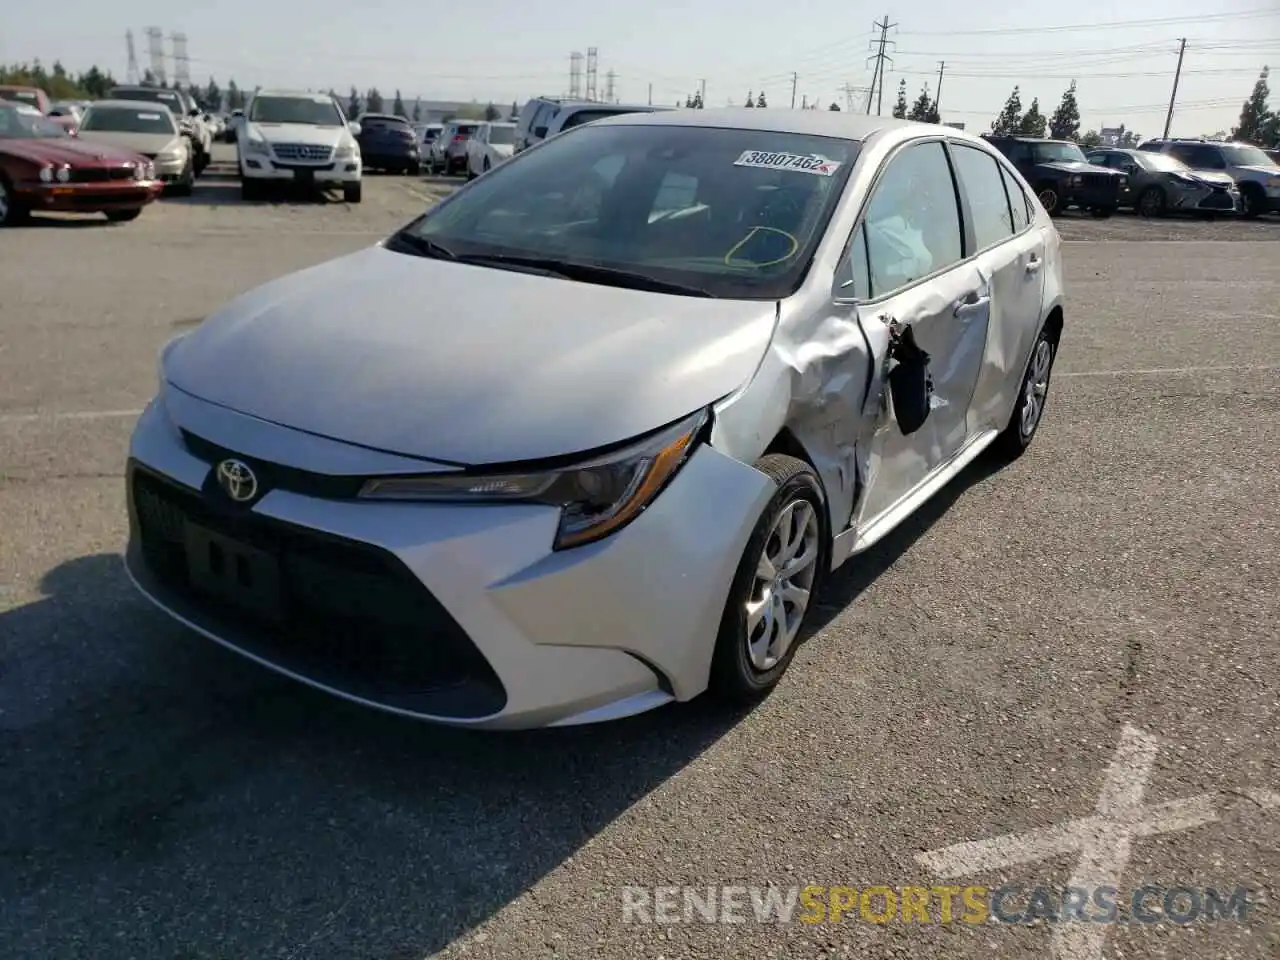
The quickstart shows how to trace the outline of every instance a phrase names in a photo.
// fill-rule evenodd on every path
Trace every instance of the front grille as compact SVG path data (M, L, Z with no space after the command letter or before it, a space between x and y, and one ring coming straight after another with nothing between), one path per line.
M1104 174L1083 174L1083 184L1085 188L1107 192L1115 192L1118 188L1118 178Z
M274 144L272 148L274 155L279 159L286 162L324 163L331 161L333 153L333 147L318 145L295 144Z
M1198 205L1201 209L1212 210L1233 210L1235 206L1235 201L1225 188L1219 188L1215 187L1212 193L1200 201Z
M184 428L181 433L184 444L192 455L211 466L233 456L250 465L268 489L282 489L312 497L327 499L350 499L357 496L366 479L360 476L343 476L322 474L260 460L230 450L198 436Z
M71 182L100 182L123 181L135 179L134 166L121 166L106 168L71 168Z
M217 624L233 625L238 646L288 670L377 703L441 716L474 717L499 712L507 700L500 680L457 622L396 557L378 548L263 517L171 483L132 463L129 484L142 556L151 575L176 594L216 631ZM274 603L271 612L239 607L224 598L213 598L193 585L193 546L187 545L191 524L225 538L238 549L249 546L271 559Z

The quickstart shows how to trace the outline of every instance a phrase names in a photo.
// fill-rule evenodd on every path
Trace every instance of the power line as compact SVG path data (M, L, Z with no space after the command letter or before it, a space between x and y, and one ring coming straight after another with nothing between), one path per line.
M1163 26L1194 23L1199 24L1223 21L1275 16L1276 10L1272 7L1229 13L1163 18L1154 18L1067 25L1058 25L1016 28L992 28L971 30L921 31L908 31L903 36L990 36L1092 31L1102 29L1109 30Z

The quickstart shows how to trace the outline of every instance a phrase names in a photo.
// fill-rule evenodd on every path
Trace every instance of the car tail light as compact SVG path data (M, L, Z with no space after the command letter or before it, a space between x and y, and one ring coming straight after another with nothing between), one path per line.
M453 137L453 142L462 142L466 139L465 135L459 134Z

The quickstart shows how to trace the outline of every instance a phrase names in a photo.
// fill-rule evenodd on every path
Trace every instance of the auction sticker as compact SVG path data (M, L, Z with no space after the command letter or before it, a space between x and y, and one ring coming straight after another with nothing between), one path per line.
M735 162L734 166L772 169L781 169L794 170L824 176L833 176L843 163L830 160L818 155L797 155L788 153L747 150Z

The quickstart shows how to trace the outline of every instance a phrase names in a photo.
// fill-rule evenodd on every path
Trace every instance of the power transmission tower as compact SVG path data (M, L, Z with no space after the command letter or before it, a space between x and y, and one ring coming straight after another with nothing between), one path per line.
M886 64L892 65L893 61L886 53L886 47L893 42L887 39L889 30L897 27L898 23L890 23L886 14L882 22L873 22L873 28L880 30L880 39L872 42L878 46L877 52L868 61L874 60L876 65L873 75L871 94L875 95L878 116L882 114L884 76ZM870 108L873 97L869 94L866 113L870 115Z
M576 100L581 98L582 92L582 77L583 55L576 51L570 54L569 99Z
M140 71L137 58L133 31L131 29L126 31L126 39L128 59L127 64L126 82L130 85L135 85L139 83L140 79Z
M148 27L145 32L148 40L148 49L151 73L156 83L162 86L166 84L165 56L163 46L163 33L159 27Z
M185 89L190 88L190 62L186 50L187 38L185 33L176 32L171 35L172 57L174 64L174 80L176 85Z
M606 75L605 103L612 103L616 102L615 93L615 88L616 74L614 70L609 70Z
M844 93L845 97L847 109L851 113L854 109L854 94L860 91L847 82L836 92Z
M587 101L595 102L597 97L598 54L597 47L588 47L586 65L586 84L585 97Z
M793 71L792 78L791 109L795 109L795 105L798 82L798 74Z
M940 109L940 99L944 73L945 69L945 61L940 61L940 66L936 92L934 100L934 112L939 116L939 123L941 118Z
M1163 133L1163 138L1167 140L1170 131L1180 77L1180 73L1187 42L1186 38L1181 38L1177 64L1174 81Z

